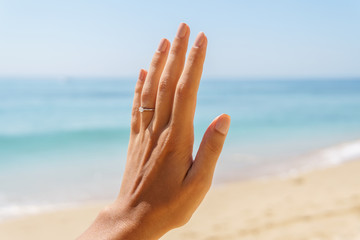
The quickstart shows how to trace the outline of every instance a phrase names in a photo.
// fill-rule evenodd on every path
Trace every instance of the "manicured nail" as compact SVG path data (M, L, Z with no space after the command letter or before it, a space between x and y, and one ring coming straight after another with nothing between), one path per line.
M145 79L145 72L146 74L145 70L141 69L139 75L139 80L144 81Z
M165 38L161 39L161 40L158 47L157 52L164 52L166 50L167 44L166 39Z
M224 135L226 135L230 126L230 122L231 122L230 116L226 115L223 115L219 117L215 125L215 129L219 132Z
M179 28L178 28L176 36L179 38L183 38L185 35L187 31L187 28L185 23L181 23L179 26Z
M205 35L203 32L200 32L197 36L195 41L194 43L194 47L202 47L200 46L204 43Z

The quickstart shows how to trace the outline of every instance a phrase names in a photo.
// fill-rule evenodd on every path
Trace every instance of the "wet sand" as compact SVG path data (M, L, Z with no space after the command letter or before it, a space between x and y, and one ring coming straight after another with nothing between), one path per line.
M189 223L183 227L172 231L165 235L162 240L181 240L186 239L203 240L232 239L253 240L284 240L333 239L360 240L360 160L350 162L330 168L314 171L294 177L282 178L276 177L265 180L256 180L231 183L213 187L202 204ZM71 209L36 215L0 223L0 239L19 240L74 239L87 227L106 203L98 203Z

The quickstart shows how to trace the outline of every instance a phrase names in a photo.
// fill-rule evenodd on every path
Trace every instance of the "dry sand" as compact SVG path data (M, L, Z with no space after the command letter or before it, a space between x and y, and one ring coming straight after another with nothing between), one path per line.
M273 178L266 180L257 180L228 184L214 187L209 193L203 203L186 226L169 232L162 240L179 240L189 239L200 240L235 239L248 240L252 239L261 240L310 240L331 239L360 240L360 161L355 161L330 168L311 172L300 176L285 179ZM0 228L0 240L42 240L73 239L81 233L90 223L104 204L97 204L89 206L33 216L1 223Z

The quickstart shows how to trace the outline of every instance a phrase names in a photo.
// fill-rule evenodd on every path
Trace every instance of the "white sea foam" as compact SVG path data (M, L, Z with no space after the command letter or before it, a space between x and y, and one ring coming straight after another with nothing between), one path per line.
M230 169L224 166L221 172L227 173L225 174L227 175L215 176L218 182L226 182L234 180L252 179L256 178L257 179L268 180L269 178L276 177L284 178L295 177L310 171L326 168L338 165L350 161L360 159L360 140L355 140L357 141L347 142L327 147L300 155L294 156L285 156L280 159L266 159L266 161L260 157L254 156L250 158L249 156L234 154L228 158L233 160L232 163L234 167ZM235 165L237 163L242 166Z
M64 209L74 206L76 205L74 204L61 204L55 205L55 204L33 205L17 205L11 204L13 205L0 206L0 222L6 220L14 218L21 217L28 215L32 215L47 212Z
M360 159L360 140L348 142L325 148L319 150L306 155L301 156L293 161L293 166L289 168L287 172L279 175L283 177L295 176L302 173L317 169L325 168L338 165L350 161Z
M331 147L323 149L311 155L310 158L314 160L316 165L320 166L320 167L324 166L328 166L335 165L348 161L354 160L358 158L360 158L360 140L359 140L357 141L356 141L345 143Z

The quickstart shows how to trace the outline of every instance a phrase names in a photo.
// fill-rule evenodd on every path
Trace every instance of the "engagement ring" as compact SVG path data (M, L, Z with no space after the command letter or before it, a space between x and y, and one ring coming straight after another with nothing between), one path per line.
M145 108L141 106L140 106L138 110L140 111L138 112L142 112L140 113L147 111L153 111L156 109L154 108Z

